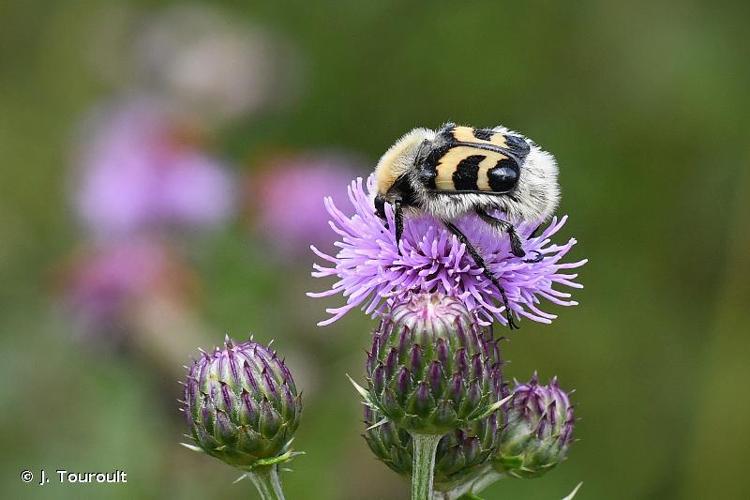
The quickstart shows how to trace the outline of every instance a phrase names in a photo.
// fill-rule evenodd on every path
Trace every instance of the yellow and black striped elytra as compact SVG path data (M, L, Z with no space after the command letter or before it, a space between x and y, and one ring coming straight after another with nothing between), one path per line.
M397 246L401 252L400 242L404 227L404 213L428 213L439 221L465 245L467 252L482 269L482 274L495 285L506 308L506 317L511 328L515 326L504 288L485 263L483 258L455 222L464 215L473 214L489 226L509 236L511 254L524 258L523 244L514 227L514 223L525 221L543 221L553 213L559 200L558 171L554 157L540 148L532 141L501 126L493 128L476 128L448 123L437 130L417 128L404 135L381 156L374 173L376 191L374 202L375 213L388 224L393 221ZM524 262L540 261L544 257L537 252L536 256ZM392 220L387 216L386 205L392 208Z
M436 138L423 160L417 162L419 170L419 177L427 189L444 192L474 192L503 194L512 191L520 175L520 169L531 148L523 138L488 129L484 129L448 124L438 131Z

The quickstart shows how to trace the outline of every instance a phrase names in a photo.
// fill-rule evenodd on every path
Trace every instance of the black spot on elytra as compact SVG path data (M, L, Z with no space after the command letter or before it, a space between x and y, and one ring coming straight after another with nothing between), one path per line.
M510 151L514 154L523 159L527 156L530 151L530 147L528 143L521 137L512 135L505 135L505 141Z
M465 158L459 162L452 176L452 178L455 189L460 191L467 190L478 190L477 181L480 162L485 159L485 155L472 155Z
M474 129L473 134L476 139L485 141L489 141L495 133L493 130L489 129L482 128L480 129Z
M496 166L491 169L487 172L490 187L493 192L508 192L514 188L519 178L519 171L517 163L510 159L503 159L498 162Z
M430 150L425 159L421 164L417 166L418 170L418 176L421 183L428 189L436 189L437 166L441 158L449 151L450 147L448 146L444 146L440 147L436 147Z

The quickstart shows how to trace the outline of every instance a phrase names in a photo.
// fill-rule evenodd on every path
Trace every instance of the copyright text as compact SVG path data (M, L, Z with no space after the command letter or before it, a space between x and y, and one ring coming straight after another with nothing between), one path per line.
M44 469L40 469L36 472L26 469L21 471L20 476L21 480L25 483L33 483L41 486L49 484L51 481L60 484L122 484L127 483L127 472L117 469L105 472L91 471L71 471L64 469L56 469L53 473L49 473Z

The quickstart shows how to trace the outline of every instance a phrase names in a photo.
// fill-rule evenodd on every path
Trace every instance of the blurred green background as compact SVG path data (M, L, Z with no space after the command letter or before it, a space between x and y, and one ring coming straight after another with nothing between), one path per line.
M446 119L485 127L501 123L528 134L559 158L563 195L560 211L571 215L563 234L580 240L572 258L590 258L581 273L580 307L554 309L561 316L550 327L524 320L506 348L509 376L527 379L536 368L544 379L556 374L565 388L574 388L579 421L569 460L541 479L501 481L487 491L487 498L560 499L582 480L579 499L749 499L750 405L747 390L750 320L750 148L750 55L748 2L331 2L223 1L206 3L238 22L273 30L290 46L288 78L294 80L288 101L232 120L211 136L210 148L242 176L251 174L265 152L340 149L361 155L369 169L396 137L414 126L436 127ZM86 237L71 206L72 145L83 116L94 106L125 91L127 72L118 72L123 59L103 41L126 19L149 17L175 2L5 1L0 3L0 446L1 498L254 498L250 482L231 484L238 474L223 464L179 447L185 427L177 411L179 365L198 344L210 348L228 332L240 338L250 331L287 355L305 396L305 414L294 446L307 452L283 478L288 499L406 498L407 485L373 457L362 438L361 406L344 373L361 374L371 321L357 311L328 329L316 327L330 301L308 299L303 292L327 287L309 277L311 253L290 263L270 259L266 241L239 216L218 231L177 243L201 289L186 316L149 333L164 340L109 349L81 339L61 302L56 276L61 265ZM119 468L128 472L127 485L73 486L22 484L18 474L40 468L103 471ZM182 336L181 322L200 324L190 337Z

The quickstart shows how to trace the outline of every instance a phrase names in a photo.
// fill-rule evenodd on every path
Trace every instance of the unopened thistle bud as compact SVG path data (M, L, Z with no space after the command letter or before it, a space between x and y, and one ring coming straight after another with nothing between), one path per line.
M436 293L413 295L410 299L394 307L375 332L371 351L368 355L367 370L369 386L369 402L396 426L413 433L441 435L465 427L474 420L485 417L497 408L502 385L500 365L494 358L494 344L482 334L476 319L458 299Z
M538 477L554 467L565 458L571 444L574 424L574 412L568 396L559 386L556 378L552 379L548 385L540 385L536 373L527 384L518 384L513 391L511 399L505 407L506 421L500 437L500 442L493 460L493 465L498 471L522 478Z
M195 446L189 445L190 449L198 449L233 466L246 471L287 461L293 454L289 448L293 435L299 424L302 407L291 373L276 353L267 347L251 340L236 344L227 337L223 348L217 348L211 353L205 353L189 367L184 393L184 411Z

